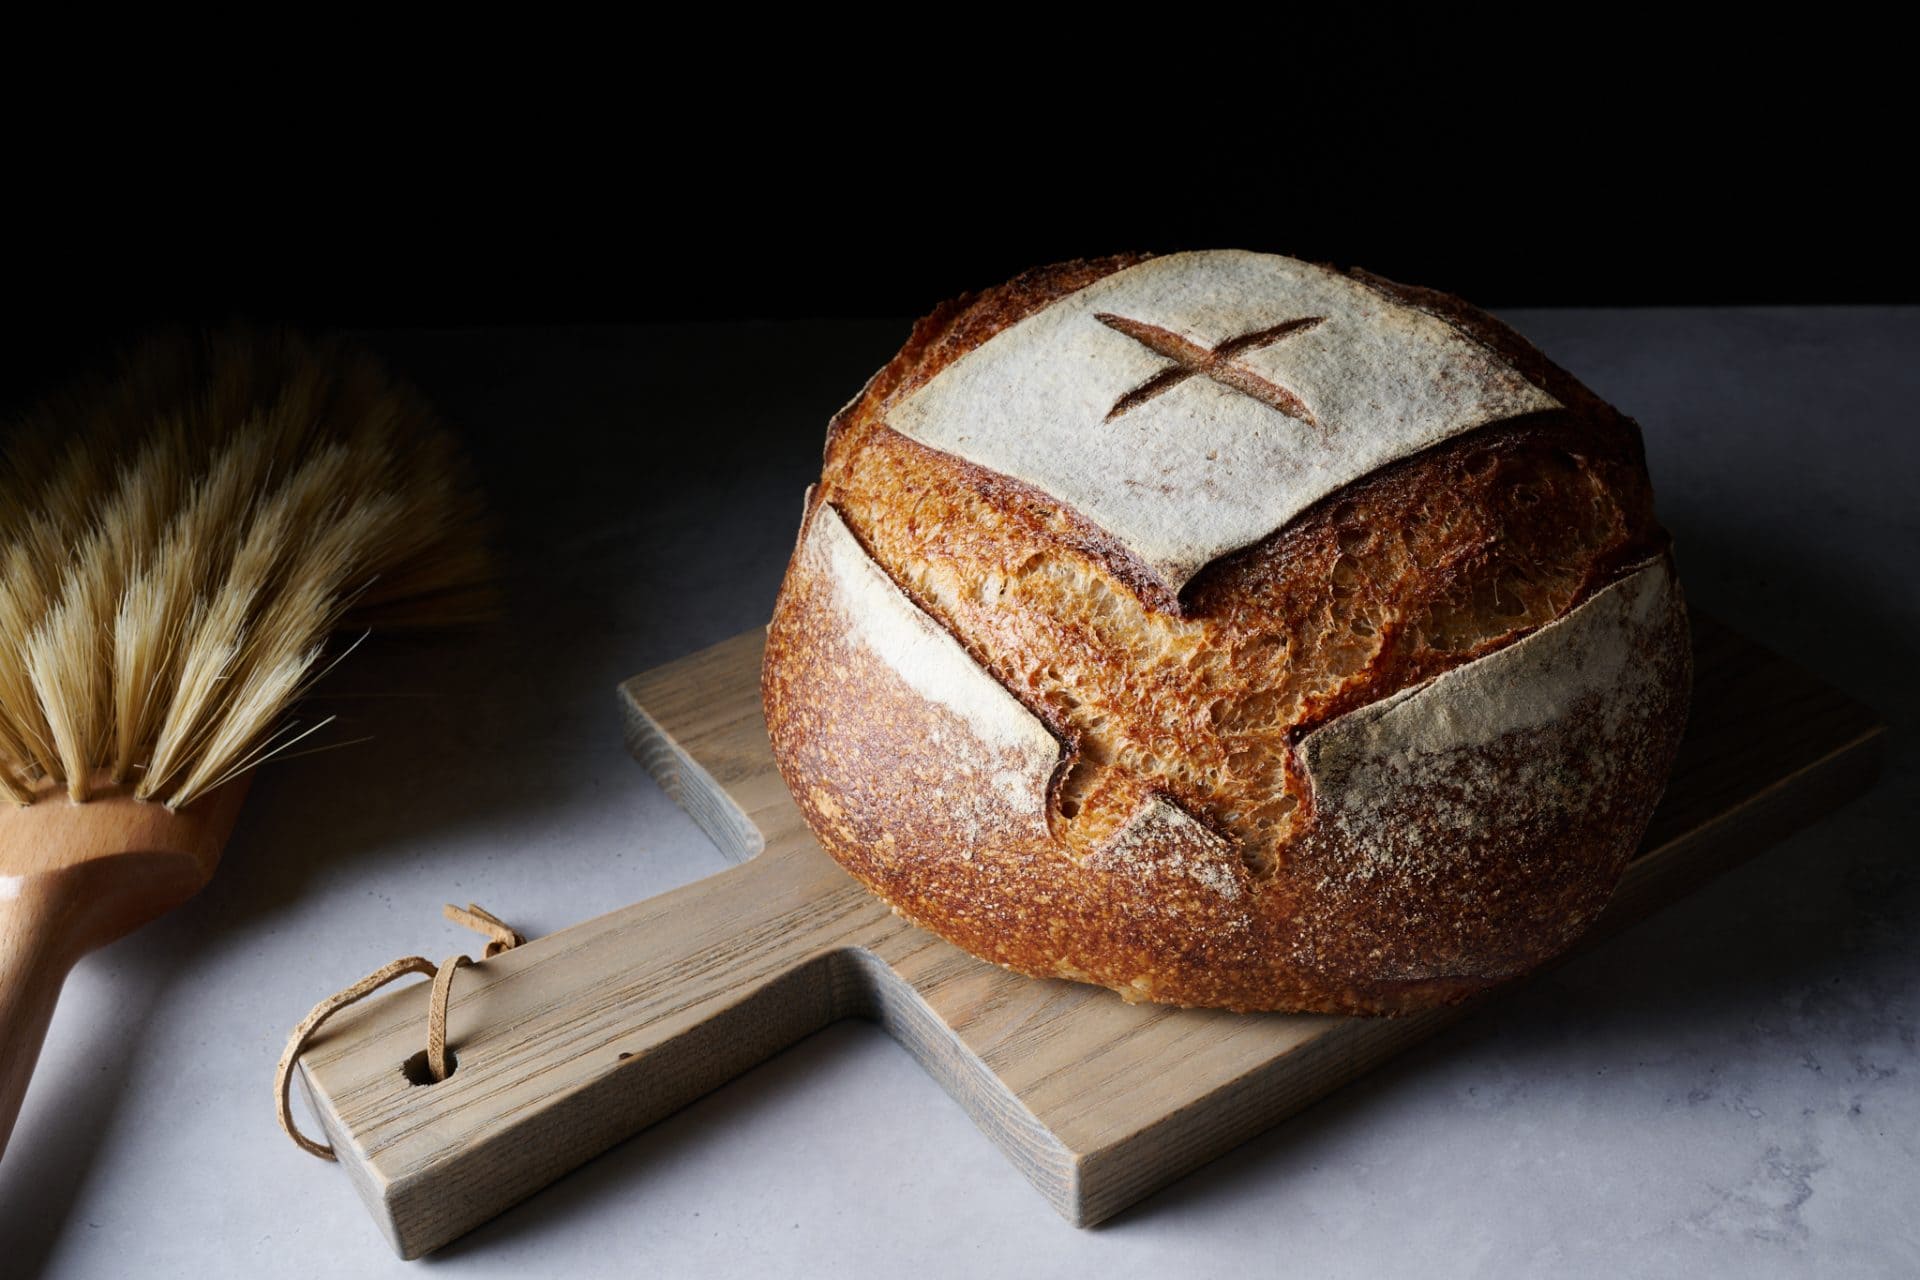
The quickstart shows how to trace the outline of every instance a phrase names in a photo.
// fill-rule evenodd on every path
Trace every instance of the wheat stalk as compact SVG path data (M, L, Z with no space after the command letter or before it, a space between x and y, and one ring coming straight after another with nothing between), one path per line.
M278 749L283 715L318 673L329 635L346 625L455 621L484 611L483 570L476 501L452 441L417 394L393 380L364 351L289 335L239 331L206 337L157 339L132 354L112 381L79 386L43 401L9 432L0 466L0 795L26 805L50 778L81 802L102 777L177 808Z

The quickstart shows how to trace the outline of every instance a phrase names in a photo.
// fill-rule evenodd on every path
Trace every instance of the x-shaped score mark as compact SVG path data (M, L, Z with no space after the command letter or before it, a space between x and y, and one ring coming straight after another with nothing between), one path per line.
M1295 319L1225 339L1210 349L1161 326L1109 313L1096 313L1096 319L1174 363L1120 396L1106 416L1108 422L1197 375L1266 404L1277 411L1319 430L1320 423L1297 393L1258 374L1236 359L1242 355L1319 325L1326 317L1316 316Z

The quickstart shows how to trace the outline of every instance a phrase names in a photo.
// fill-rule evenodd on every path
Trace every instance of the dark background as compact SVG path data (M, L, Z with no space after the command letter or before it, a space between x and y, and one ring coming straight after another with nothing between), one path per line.
M1474 104L1442 101L1394 108L1367 139L1323 137L1297 121L1282 147L1256 145L1268 125L1240 118L1155 130L1117 104L1024 125L1020 146L1002 150L993 129L958 117L925 122L923 135L879 134L860 120L693 134L651 120L590 145L453 143L426 132L380 140L377 157L324 132L237 155L185 144L186 133L89 157L79 176L15 190L15 234L3 302L8 329L0 392L7 406L153 327L247 319L321 329L416 329L920 315L940 300L1046 262L1124 250L1234 246L1290 253L1449 290L1489 308L1920 302L1920 258L1909 245L1909 205L1892 166L1839 115L1810 123L1789 100L1768 119L1674 117L1595 132L1583 121L1545 121L1523 133L1476 117Z

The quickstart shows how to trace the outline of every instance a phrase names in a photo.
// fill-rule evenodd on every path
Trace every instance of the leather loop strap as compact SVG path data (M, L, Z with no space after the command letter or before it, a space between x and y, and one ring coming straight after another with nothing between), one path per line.
M337 1159L331 1147L303 1135L292 1116L290 1096L293 1067L315 1033L334 1014L410 973L434 976L429 1005L426 1062L435 1083L443 1081L453 1072L446 1041L446 1024L454 972L474 962L466 954L453 955L437 967L423 957L411 956L396 960L317 1004L293 1031L276 1068L276 1114L281 1127L300 1148L325 1160ZM475 903L463 909L448 903L443 910L444 917L490 938L482 952L485 960L526 942L522 935Z

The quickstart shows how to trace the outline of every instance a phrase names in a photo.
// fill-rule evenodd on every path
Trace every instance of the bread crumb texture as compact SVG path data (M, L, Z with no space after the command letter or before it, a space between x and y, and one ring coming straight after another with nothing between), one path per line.
M824 467L771 627L762 687L777 760L809 823L832 855L903 914L982 957L1028 973L1102 983L1130 998L1234 1008L1396 1012L1463 998L1562 951L1603 907L1660 793L1682 725L1689 677L1684 613L1653 507L1636 427L1498 323L1450 298L1369 278L1367 287L1448 326L1557 406L1476 428L1351 480L1254 544L1206 564L1176 589L1126 544L1056 495L901 434L887 423L891 408L990 337L1139 259L1115 258L1044 269L938 309L831 425Z

